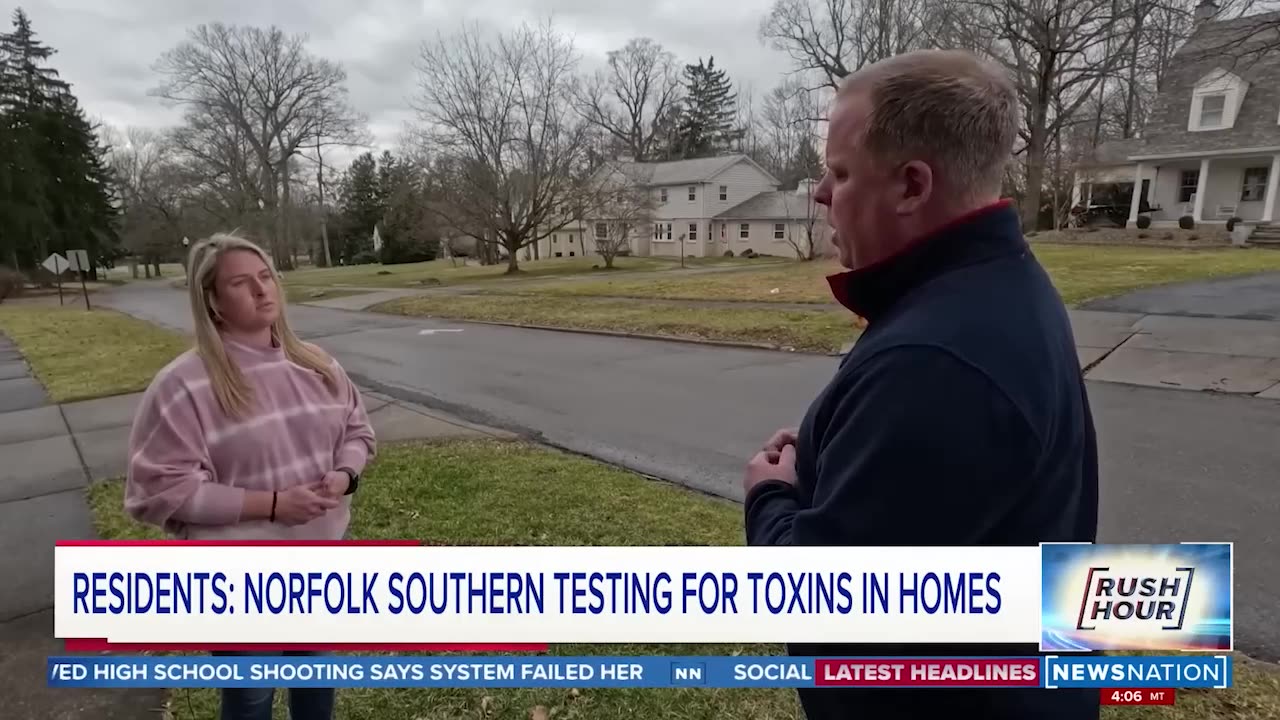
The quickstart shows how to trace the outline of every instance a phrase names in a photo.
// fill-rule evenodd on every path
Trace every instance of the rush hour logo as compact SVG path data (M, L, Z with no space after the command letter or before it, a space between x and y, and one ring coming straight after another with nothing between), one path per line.
M1158 624L1162 631L1181 631L1185 622L1195 571L1194 567L1175 567L1170 575L1140 575L1112 572L1111 567L1089 567L1076 626L1077 630L1095 630L1099 624L1120 621Z

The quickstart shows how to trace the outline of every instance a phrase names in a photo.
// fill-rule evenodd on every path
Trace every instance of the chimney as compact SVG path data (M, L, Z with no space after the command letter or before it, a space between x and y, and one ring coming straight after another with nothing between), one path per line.
M1217 3L1212 0L1202 0L1196 7L1194 11L1194 16L1197 25L1213 19L1218 13L1221 10Z

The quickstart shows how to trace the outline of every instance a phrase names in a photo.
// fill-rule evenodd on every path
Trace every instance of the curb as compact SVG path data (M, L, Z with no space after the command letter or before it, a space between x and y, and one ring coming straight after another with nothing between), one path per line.
M773 351L794 354L822 356L838 356L840 351L823 351L801 350L786 346L738 341L713 340L651 334L550 326L478 320L464 320L434 316L412 316L395 313L381 313L406 317L415 317L464 323L535 330L616 337L678 343Z

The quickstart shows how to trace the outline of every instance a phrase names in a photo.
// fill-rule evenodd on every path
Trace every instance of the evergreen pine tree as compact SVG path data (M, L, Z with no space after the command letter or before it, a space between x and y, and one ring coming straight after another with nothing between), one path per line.
M381 215L381 204L376 161L372 153L364 153L355 159L344 175L339 188L342 238L338 254L347 265L356 262L372 262L372 232Z
M34 267L47 255L55 190L52 179L43 164L45 139L41 134L46 125L43 115L54 101L69 92L69 86L59 78L56 71L42 65L55 52L39 42L24 11L18 9L13 13L13 32L0 33L0 113L4 118L3 127L5 151L3 158L4 169L0 173L7 191L0 199L0 237L7 246L7 259L21 267Z
M40 42L23 10L14 12L12 32L0 34L0 159L0 242L7 260L22 267L37 265L49 252L85 249L96 267L119 241L113 225L116 212L110 174L105 167L105 151L66 82L46 62L56 52Z
M715 67L713 56L704 64L700 58L697 65L686 65L684 72L685 78L685 96L676 130L676 154L683 158L705 157L730 150L741 134L735 127L737 95L734 91L725 71Z
M57 98L70 92L69 84L61 80L57 71L42 64L56 52L38 41L25 12L19 8L13 14L13 32L0 34L0 109L22 111L46 106Z

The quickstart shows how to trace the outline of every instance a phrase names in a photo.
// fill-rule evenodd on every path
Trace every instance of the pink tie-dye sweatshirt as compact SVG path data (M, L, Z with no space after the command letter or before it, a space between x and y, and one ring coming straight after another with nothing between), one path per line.
M319 481L328 471L344 468L360 473L375 451L375 439L359 392L335 360L339 385L336 395L319 374L288 361L282 348L258 349L224 338L228 355L237 363L253 390L254 410L242 419L231 419L222 412L213 393L202 359L192 349L175 359L157 375L142 398L131 430L125 509L137 520L163 527L171 533L189 539L342 539L349 523L351 496L344 496L339 506L309 523L295 527L263 520L240 521L246 490L283 491L295 485Z

